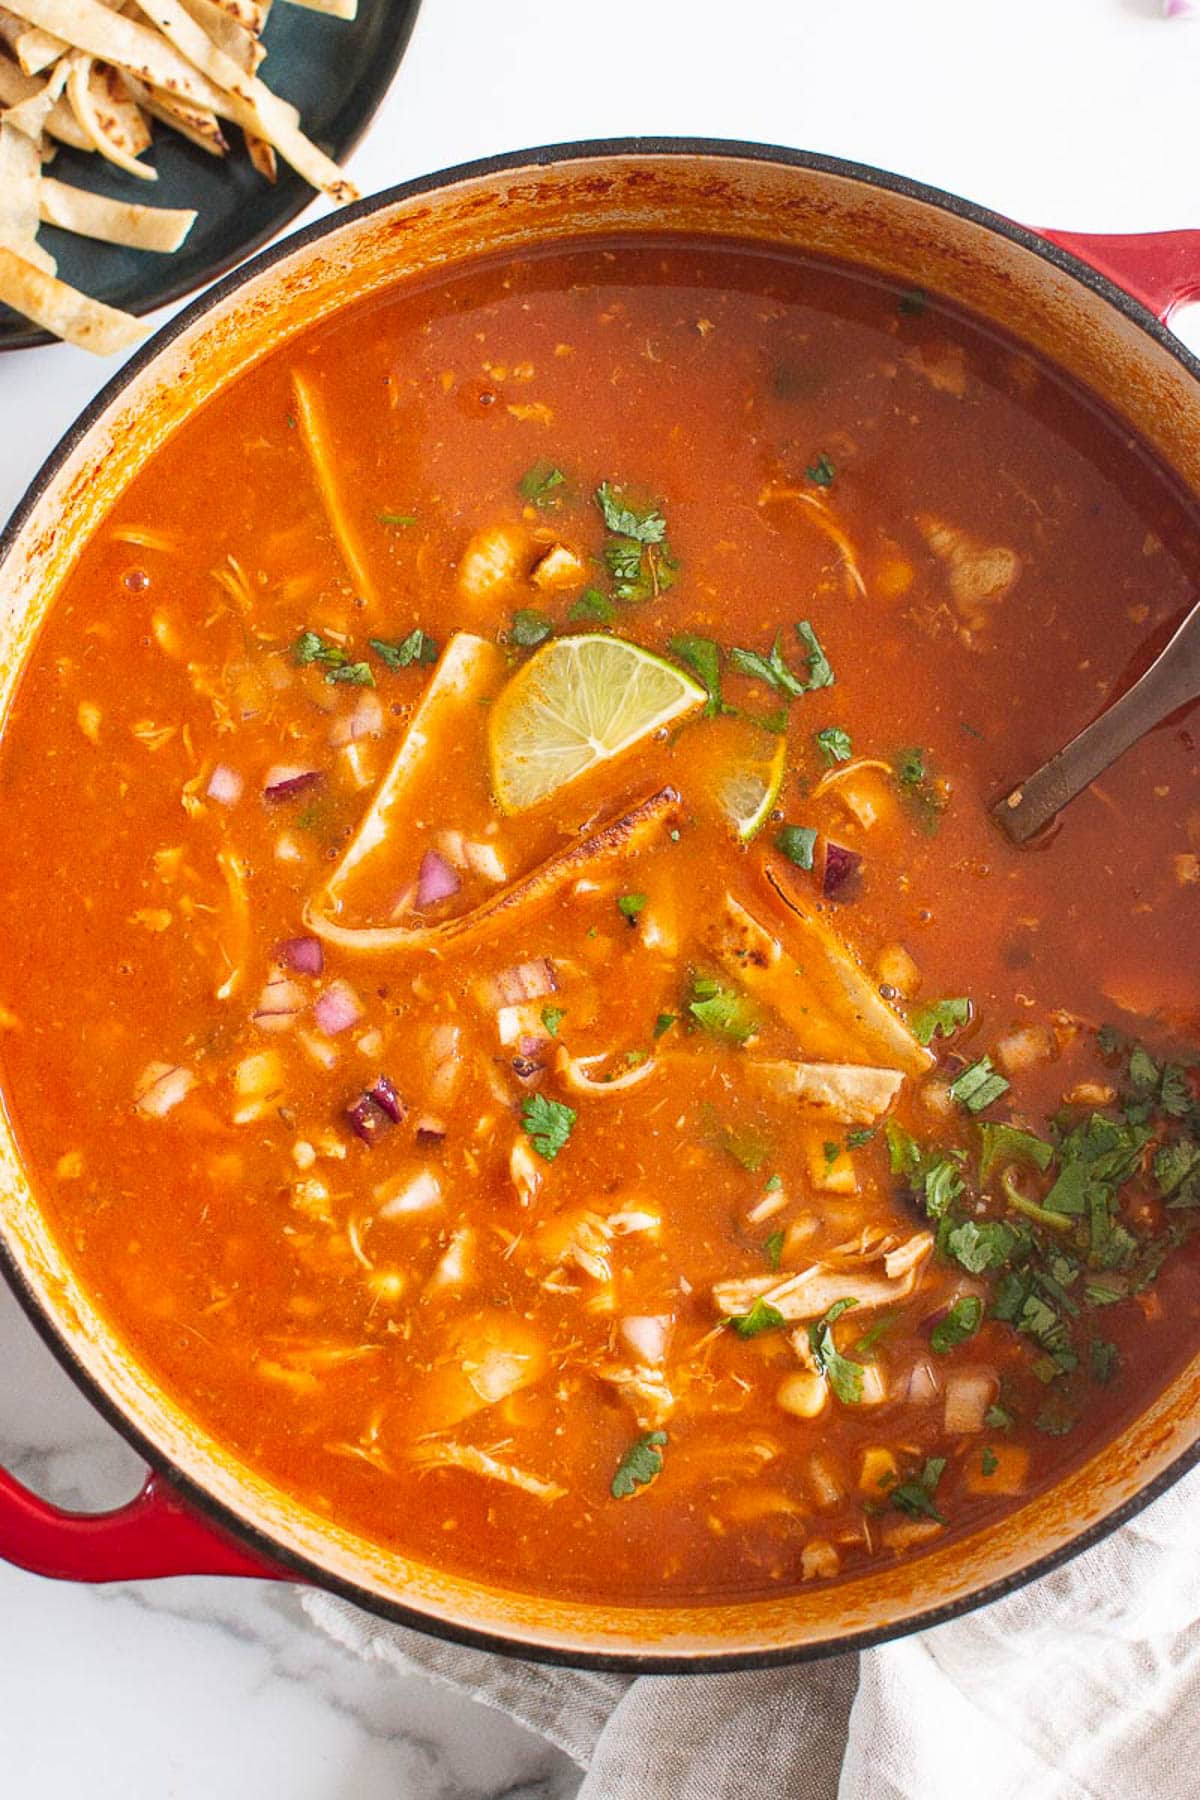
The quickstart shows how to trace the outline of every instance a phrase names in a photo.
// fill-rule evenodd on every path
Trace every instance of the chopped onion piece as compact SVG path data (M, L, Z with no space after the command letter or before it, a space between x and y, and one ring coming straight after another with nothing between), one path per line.
M975 1370L956 1373L947 1378L945 1389L944 1430L951 1435L984 1431L985 1415L995 1396L997 1389L995 1377L988 1371Z
M375 690L365 689L360 694L352 711L347 714L341 714L334 720L329 739L331 746L338 748L382 735L384 720L382 703Z
M268 770L264 783L263 796L266 801L273 804L290 800L322 780L322 770L286 765L274 765Z
M461 888L460 877L443 856L437 850L429 850L424 853L418 872L415 904L418 909L424 909L456 894Z
M375 1196L381 1203L378 1217L387 1219L415 1216L438 1208L442 1203L442 1190L439 1178L433 1171L422 1169L415 1174L399 1177L375 1189Z
M542 998L557 991L557 980L554 968L548 958L540 957L507 968L480 984L480 998L482 1003L498 1010Z
M860 854L833 842L827 842L822 887L823 896L827 899L835 898L858 871L863 860Z
M660 1365L664 1360L673 1323L673 1315L631 1315L620 1320L619 1333L628 1348L639 1362L652 1366Z
M938 1398L941 1390L940 1383L937 1373L929 1362L924 1361L916 1363L910 1372L908 1386L908 1399L910 1403L919 1405L931 1403Z
M252 1015L253 1021L261 1030L278 1031L289 1029L308 1004L307 996L299 984L281 971L276 971L268 980L261 994L256 1008Z
M355 1024L363 1014L363 1008L353 989L345 981L337 980L330 984L315 1002L313 1009L315 1019L320 1029L328 1035L333 1036Z
M320 976L324 967L323 948L319 938L307 936L284 940L277 946L276 955L280 963L294 972Z
M188 1069L156 1060L147 1065L135 1085L135 1108L145 1117L163 1117L179 1104L197 1084L196 1078Z
M243 776L225 764L217 764L212 771L206 790L206 796L225 806L234 806L240 800L244 787Z

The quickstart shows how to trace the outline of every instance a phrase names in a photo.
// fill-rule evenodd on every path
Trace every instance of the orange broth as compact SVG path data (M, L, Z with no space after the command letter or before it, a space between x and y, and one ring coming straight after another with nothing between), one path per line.
M218 1437L306 1504L406 1554L505 1585L601 1600L746 1596L846 1572L995 1518L1110 1438L1198 1342L1191 1157L1197 1088L1200 763L1187 719L1154 732L1069 810L1047 846L1019 852L989 822L988 805L1085 722L1145 661L1192 598L1200 551L1193 514L1119 427L1011 343L929 300L838 269L724 247L640 240L481 266L350 308L266 360L195 417L139 474L82 555L42 634L0 746L8 847L0 882L4 1093L55 1229L134 1354ZM490 710L543 633L619 633L695 674L695 639L718 647L726 716L696 710L523 813L499 814L487 775ZM371 949L314 933L310 902L335 871L455 633L487 639L480 689L435 731L347 901L342 924L405 931L458 919L663 787L679 795L648 837L468 936ZM859 1122L785 1091L759 1065L896 1068L849 1009L775 996L843 947L912 1050L895 1098ZM739 843L719 795L731 759L771 753L786 736L783 785L758 833ZM719 920L731 893L783 953L766 977L728 948ZM1077 1180L1093 1115L1118 1134L1119 1173ZM622 541L594 497L603 482L666 542ZM1003 1090L976 1113L950 1085L967 1070ZM777 638L792 687L743 673ZM567 1136L558 1149L528 1129L535 1095ZM452 894L417 905L418 873L451 869ZM979 1131L1005 1121L1040 1139L1034 1153ZM954 1000L921 1071L932 1002ZM622 551L646 593L621 600ZM831 844L862 858L841 886Z

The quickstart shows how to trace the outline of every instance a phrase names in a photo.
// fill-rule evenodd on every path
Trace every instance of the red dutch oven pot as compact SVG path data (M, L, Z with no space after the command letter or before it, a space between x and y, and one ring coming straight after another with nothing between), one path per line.
M1200 230L1109 236L1027 230L961 200L873 169L778 148L701 140L629 140L561 146L493 158L395 188L287 239L214 288L169 324L108 386L43 467L0 542L0 719L47 608L81 545L136 467L200 404L263 354L347 302L486 253L518 256L543 245L602 235L666 232L768 245L846 262L951 299L1051 360L1130 426L1182 486L1200 496L1200 366L1165 328L1174 308L1200 294ZM40 1575L89 1583L201 1573L310 1582L425 1631L526 1657L655 1673L760 1666L855 1648L940 1622L1044 1572L1123 1522L1200 1458L1200 1355L1193 1359L1115 1442L999 1524L940 1544L918 1557L773 1600L639 1607L556 1601L452 1577L407 1561L281 1493L208 1436L131 1358L49 1233L7 1123L0 1118L0 1262L23 1307L82 1389L154 1469L136 1500L104 1515L68 1513L36 1497L0 1471L0 1556Z

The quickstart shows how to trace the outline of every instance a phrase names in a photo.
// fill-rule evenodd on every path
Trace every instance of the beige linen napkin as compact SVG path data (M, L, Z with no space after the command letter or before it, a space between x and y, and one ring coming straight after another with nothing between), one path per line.
M864 1653L786 1669L718 1676L640 1678L555 1669L461 1648L382 1622L336 1598L313 1592L303 1598L310 1617L351 1651L407 1674L423 1673L508 1714L564 1751L585 1771L578 1800L915 1800L1194 1800L1200 1793L1200 1472L1193 1473L1116 1535L1053 1574L996 1604L926 1633Z

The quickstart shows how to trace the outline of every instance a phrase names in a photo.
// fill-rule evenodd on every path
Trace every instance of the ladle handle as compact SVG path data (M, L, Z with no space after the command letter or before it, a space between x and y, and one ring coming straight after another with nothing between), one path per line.
M1153 664L1124 695L994 807L993 814L1011 839L1019 843L1027 842L1144 734L1200 695L1200 606L1195 605Z
M163 1476L152 1472L134 1500L107 1513L89 1514L63 1510L34 1495L6 1472L0 1469L0 1559L37 1574L54 1579L94 1583L184 1575L228 1575L280 1580L295 1579L287 1571L271 1564L187 1507Z

